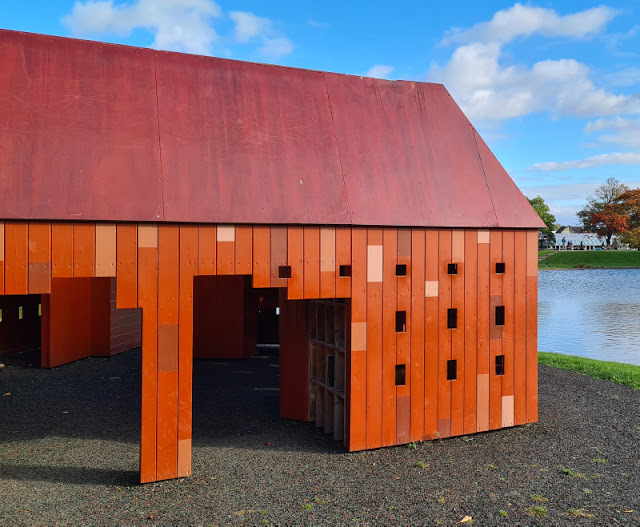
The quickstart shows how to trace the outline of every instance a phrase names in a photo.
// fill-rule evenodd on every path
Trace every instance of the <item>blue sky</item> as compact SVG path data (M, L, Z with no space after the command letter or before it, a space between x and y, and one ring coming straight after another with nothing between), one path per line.
M570 1L523 3L488 1L470 3L417 1L413 2L344 1L303 2L291 0L254 1L202 0L13 1L0 0L0 27L10 29L112 42L375 77L444 83L524 193L530 197L540 194L547 202L561 224L578 224L575 215L598 184L612 176L632 187L640 187L640 0L620 0L605 4Z

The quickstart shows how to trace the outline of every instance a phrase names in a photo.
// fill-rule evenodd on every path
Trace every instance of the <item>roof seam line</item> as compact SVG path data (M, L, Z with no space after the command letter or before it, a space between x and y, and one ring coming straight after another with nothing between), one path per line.
M497 213L490 188L488 182L486 173L483 161L479 149L477 141L477 133L474 127L471 125L474 141L480 164L485 181L485 182L495 218L496 223L496 227L499 227L499 222Z
M157 53L154 53L154 77L155 85L156 107L156 111L158 142L158 149L160 168L161 193L162 215L162 221L165 222L165 211L164 188L164 178L162 157L162 153L160 125L159 96L157 72Z
M338 142L337 134L334 117L331 105L330 98L326 81L326 75L324 72L322 76L326 92L329 110L331 116L332 122L332 127L334 132L334 136L340 169L340 174L343 182L343 186L345 191L345 197L347 204L348 210L347 210L351 224L353 224L353 220L352 213L350 205L349 200L342 162L340 150Z

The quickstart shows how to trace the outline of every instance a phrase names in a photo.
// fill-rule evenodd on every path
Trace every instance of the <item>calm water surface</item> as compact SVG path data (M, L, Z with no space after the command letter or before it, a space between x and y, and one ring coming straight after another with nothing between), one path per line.
M640 365L640 269L607 269L600 270L540 271L539 279L539 350L567 354L597 359Z

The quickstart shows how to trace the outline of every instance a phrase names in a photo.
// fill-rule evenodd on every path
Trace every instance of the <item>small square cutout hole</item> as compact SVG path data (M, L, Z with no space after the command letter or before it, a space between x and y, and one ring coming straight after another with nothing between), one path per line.
M401 333L406 332L406 311L396 311L396 332L397 332Z
M496 263L496 274L504 274L505 272L505 267L506 267L504 262L498 262L500 263Z
M447 328L450 329L456 329L457 327L457 309L453 308L447 310Z
M504 363L505 357L504 355L500 355L495 357L495 374L498 375L504 375L505 369L505 365Z
M447 363L447 380L456 380L457 378L457 360L448 360Z
M351 265L340 265L339 270L339 276L342 277L350 277L351 275Z
M450 263L449 265L448 263L448 274L451 275L457 275L458 273L458 264L454 263Z
M291 266L279 266L279 278L291 278Z
M407 276L407 268L406 264L397 264L396 267L396 276Z
M398 386L402 386L406 385L406 367L405 363L400 365L396 365L395 368L395 385Z
M505 306L496 306L495 311L495 322L496 326L504 326L505 324Z

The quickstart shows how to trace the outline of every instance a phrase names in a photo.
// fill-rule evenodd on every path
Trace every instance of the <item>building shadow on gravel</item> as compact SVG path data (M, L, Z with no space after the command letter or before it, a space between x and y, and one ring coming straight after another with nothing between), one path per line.
M38 480L85 483L127 485L137 481L140 432L141 372L141 351L137 349L109 358L89 358L49 370L30 367L26 364L9 364L0 376L0 446L8 455L0 455L0 479ZM194 360L193 433L194 461L199 457L199 449L225 447L250 451L265 448L313 452L344 452L344 448L311 424L286 420L279 417L279 378L278 347L261 345L256 356L246 360Z
M85 467L37 465L15 465L3 463L0 466L0 478L24 481L43 481L70 484L82 484L112 486L133 486L139 482L139 471L127 471Z

